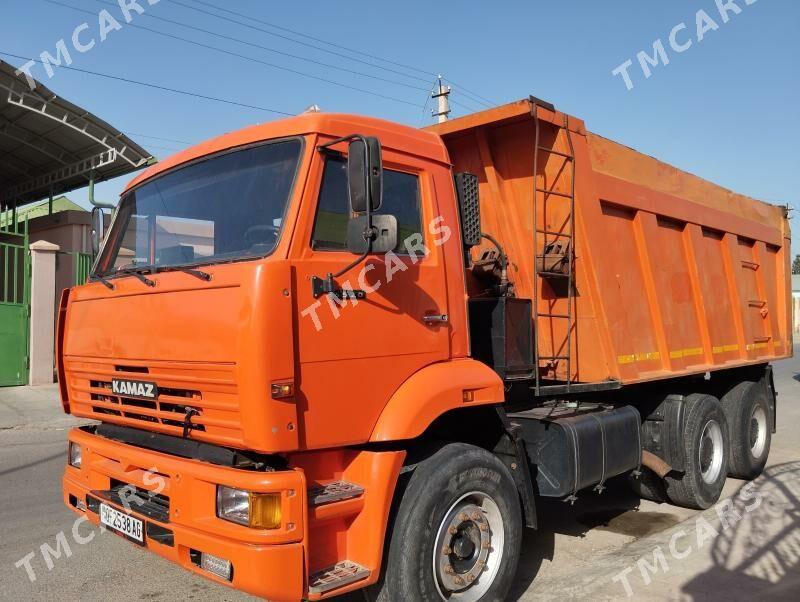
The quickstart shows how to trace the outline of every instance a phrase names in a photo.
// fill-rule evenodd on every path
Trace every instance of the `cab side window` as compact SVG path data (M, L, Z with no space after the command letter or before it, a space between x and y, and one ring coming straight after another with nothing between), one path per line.
M313 250L326 251L335 251L346 250L346 238L349 207L347 184L346 160L336 157L327 157L319 197L311 244ZM393 214L398 220L398 245L393 251L398 254L409 254L404 241L413 236L409 245L413 250L414 241L421 241L422 237L419 184L419 178L413 174L385 169L383 177L383 201L379 214Z

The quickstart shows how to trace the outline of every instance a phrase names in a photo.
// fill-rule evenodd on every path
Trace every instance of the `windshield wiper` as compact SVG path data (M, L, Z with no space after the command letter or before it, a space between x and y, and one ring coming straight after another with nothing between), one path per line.
M161 269L157 271L180 271L193 276L199 279L206 281L210 281L212 277L210 273L197 269L186 266L168 266Z
M101 274L96 273L91 276L90 280L98 281L111 290L114 290L115 287L113 283L111 282Z
M124 275L131 275L135 277L143 283L149 287L155 287L156 282L146 277L144 273L141 272L142 268L136 269L129 268L127 269L117 270L117 274Z

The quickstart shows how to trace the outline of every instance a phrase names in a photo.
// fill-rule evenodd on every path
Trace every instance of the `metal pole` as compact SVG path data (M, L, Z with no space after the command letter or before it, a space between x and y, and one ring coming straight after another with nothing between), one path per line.
M90 178L89 183L89 189L88 191L89 201L94 207L98 207L106 209L114 209L115 205L107 203L96 201L94 194L95 180L95 172L91 171L89 175Z
M533 151L534 155L533 166L533 206L532 210L533 218L533 290L532 307L534 319L534 331L533 335L534 357L535 397L540 395L541 381L539 365L540 361L539 344L539 329L538 278L539 274L537 259L538 247L537 243L538 225L537 193L538 189L537 179L538 175L540 138L540 128L537 103L533 102L531 110L534 123L534 140ZM543 207L545 203L546 196L543 196ZM544 266L544 246L543 248L543 268ZM544 229L548 229L545 221Z
M438 123L442 123L448 120L451 111L449 101L449 95L451 91L450 87L444 85L441 75L438 78L438 91L431 94L431 97L437 99L438 106L438 110L433 112L432 115L437 118Z

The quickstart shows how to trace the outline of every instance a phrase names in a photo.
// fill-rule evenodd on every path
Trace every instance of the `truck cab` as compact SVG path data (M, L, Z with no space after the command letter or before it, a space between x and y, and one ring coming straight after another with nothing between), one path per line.
M315 593L311 576L346 561L364 568L357 581L374 581L381 558L385 520L405 451L358 451L358 446L418 437L440 413L465 404L495 403L503 399L502 381L490 368L468 357L464 262L452 173L444 146L436 135L374 119L315 113L222 136L150 168L133 181L123 194L87 285L73 289L62 300L58 339L58 366L63 406L74 415L99 420L102 426L72 431L70 444L81 451L80 467L68 466L64 478L65 501L97 522L100 503L119 508L119 491L127 485L144 496L158 476L161 508L138 543L212 578L271 599L295 599ZM346 248L351 209L348 194L348 143L321 146L354 133L380 139L383 172L381 214L396 217L397 241L386 253L372 255L336 280L340 290L359 291L359 298L315 293L312 281L347 267L356 256ZM268 529L252 528L218 516L221 487L279 497L278 523ZM323 497L327 485L352 482L363 490L374 484L368 495L316 507L308 492L311 486ZM231 573L220 577L199 566L202 553L212 554L231 564Z

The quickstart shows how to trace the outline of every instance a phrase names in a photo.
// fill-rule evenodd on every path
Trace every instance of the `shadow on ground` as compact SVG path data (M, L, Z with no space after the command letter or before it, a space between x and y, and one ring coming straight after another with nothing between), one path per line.
M602 495L592 491L582 492L574 505L564 501L544 498L537 499L539 526L538 530L526 530L523 537L522 552L516 579L509 596L509 600L516 600L532 587L535 592L535 579L544 561L553 561L556 536L584 538L589 531L605 531L638 539L668 529L680 521L679 517L666 512L640 511L641 500L633 493L624 477L609 480Z
M773 466L754 482L748 495L737 494L734 498L729 528L723 529L714 542L712 550L712 567L696 576L683 586L683 591L694 600L711 598L720 591L735 592L735 599L797 600L800 596L800 461Z

